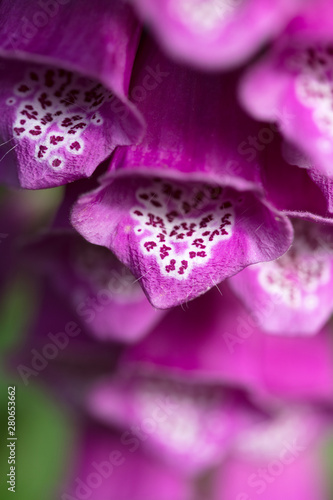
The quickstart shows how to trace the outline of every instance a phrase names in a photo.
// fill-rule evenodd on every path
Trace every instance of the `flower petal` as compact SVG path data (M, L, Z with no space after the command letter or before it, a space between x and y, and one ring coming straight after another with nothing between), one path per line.
M182 182L166 179L124 174L120 170L116 176L108 175L104 178L102 186L97 190L82 196L74 207L72 214L72 224L88 241L111 249L140 282L151 303L157 308L167 308L188 301L205 292L216 284L250 264L275 259L286 251L291 241L291 229L288 222L265 203L250 192L239 193L233 189L203 182Z
M147 38L141 46L134 72L132 90L139 89L138 82L145 82L147 66L156 68L165 75L138 106L147 120L147 136L139 146L119 148L113 156L108 172L101 181L101 187L92 193L82 196L74 207L72 219L75 228L89 241L111 249L141 283L150 301L158 308L167 308L192 299L249 264L275 259L286 251L291 242L291 228L287 218L278 214L261 196L260 168L246 160L241 147L245 134L257 132L257 125L240 110L235 95L235 82L238 75L219 76L207 76L175 65L162 56L153 44Z
M128 269L124 266L108 251L104 248L91 245L72 231L53 231L25 247L25 254L29 253L29 260L38 265L38 272L49 277L51 283L70 305L72 309L89 331L100 340L106 341L110 340L130 343L139 340L153 328L161 318L163 313L154 309L147 300L140 286Z
M190 484L176 469L168 467L139 450L134 453L133 443L123 438L124 434L118 434L94 423L91 423L81 430L81 440L76 450L77 455L73 476L66 489L62 494L62 499L67 500L75 498L81 498L88 495L90 500L156 500L156 491L160 500L183 500L191 497Z
M214 500L235 500L244 500L252 498L254 490L258 496L264 493L266 497L272 500L279 500L284 497L293 500L311 500L315 498L328 498L327 484L322 471L323 463L322 451L324 430L320 424L320 419L307 410L294 409L293 411L286 411L268 423L259 424L256 428L244 433L230 456L219 470L216 482Z
M332 228L318 224L303 222L295 220L295 238L291 249L283 256L275 261L267 263L261 263L249 267L230 279L229 283L234 291L255 315L263 309L269 311L261 324L261 328L270 333L288 335L312 335L317 333L324 325L329 318L333 310L333 292L332 288L333 276L333 259Z
M266 400L278 398L313 401L325 401L330 404L333 391L332 352L330 333L326 328L315 336L291 338L264 334L260 328L270 310L263 310L256 315L250 314L233 294L226 283L219 286L221 294L215 289L188 305L188 309L177 308L171 311L167 315L148 337L126 351L124 362L138 364L148 368L155 366L162 370L185 376L189 379L217 381L234 384L260 395Z
M326 0L317 2L309 2L294 20L290 24L270 52L245 75L240 91L242 101L247 110L258 119L279 121L283 135L310 156L316 168L321 174L329 177L333 176L332 162L333 156L333 148L332 144L333 130L332 98L331 91L333 82L332 75L333 62L332 49L332 4Z
M185 380L165 377L157 372L147 376L143 373L135 372L131 375L119 376L112 380L99 384L92 390L87 403L92 414L108 424L112 423L140 434L144 445L168 463L187 473L196 473L219 462L238 433L263 418L261 412L247 401L245 395L239 391L215 385L189 383Z
M167 51L174 57L205 68L229 67L240 63L250 56L268 40L281 30L300 2L296 0L291 1L279 0L270 1L262 0L139 0L133 0L143 20L147 22Z
M0 30L0 55L3 59L2 63L0 105L2 116L0 131L2 146L0 158L1 166L0 179L15 182L15 170L17 162L19 182L22 187L33 189L61 185L92 174L100 162L110 155L117 145L131 144L141 139L144 127L141 116L127 98L129 79L139 38L140 30L129 7L122 2L108 2L104 0L96 12L91 2L82 0L79 5L72 2L60 5L56 2L42 2L40 11L30 2L1 2L0 16L6 19ZM91 50L81 50L87 43ZM23 20L18 26L18 15Z

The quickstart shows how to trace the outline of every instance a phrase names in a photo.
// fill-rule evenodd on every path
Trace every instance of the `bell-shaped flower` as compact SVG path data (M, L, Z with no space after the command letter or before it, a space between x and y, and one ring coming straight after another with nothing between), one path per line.
M300 0L132 0L142 18L152 30L165 50L174 57L205 69L224 68L239 64L251 56L278 33L282 29L301 3Z
M139 83L144 81L147 66L160 68L161 79L158 88L154 88L141 102L139 108L148 122L147 135L140 146L118 148L112 158L109 170L101 179L99 188L80 197L72 211L72 224L89 242L107 247L126 265L140 282L148 298L155 307L166 308L191 300L248 265L277 258L289 248L293 232L288 218L276 211L263 196L259 169L245 158L240 144L246 135L258 132L257 124L246 116L239 107L235 94L236 75L204 75L173 64L159 53L147 38L141 47L134 72L132 95L142 90Z
M176 468L192 475L219 463L237 435L244 429L265 418L264 413L250 401L245 392L236 387L225 387L220 384L208 384L203 381L190 381L166 372L156 370L146 373L135 370L131 372L121 372L111 379L99 383L92 389L87 401L90 412L105 423L117 426L123 430L121 442L124 444L136 441L165 461Z
M333 175L333 134L332 89L333 53L332 20L333 8L330 0L321 0L313 2L305 2L299 13L289 24L282 35L277 39L271 50L266 53L261 60L248 69L240 88L241 99L246 109L257 119L278 122L285 137L307 155L311 158L316 172L331 179Z
M333 235L331 226L326 226L311 222L294 220L295 236L293 244L285 255L274 261L250 266L230 279L229 283L234 291L254 314L261 310L269 311L261 324L261 328L270 333L289 335L309 335L316 334L324 325L333 311Z
M26 0L5 1L1 3L0 14L2 21L0 29L0 56L1 60L0 93L1 120L0 125L1 150L0 157L0 180L11 184L33 189L60 185L91 175L101 161L108 157L117 145L132 144L141 140L144 127L142 119L127 97L128 88L132 67L140 36L140 27L129 6L121 0L113 2L103 0L96 9L90 1L82 0L78 2L42 1L36 5Z

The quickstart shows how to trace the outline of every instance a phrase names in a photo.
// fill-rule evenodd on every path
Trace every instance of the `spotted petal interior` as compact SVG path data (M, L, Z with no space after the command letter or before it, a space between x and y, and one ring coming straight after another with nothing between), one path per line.
M75 75L71 72L60 69L44 69L33 68L28 71L24 79L15 86L12 97L8 98L6 102L7 106L15 106L16 116L12 126L13 136L18 142L27 139L34 142L35 159L39 162L47 161L49 168L56 169L61 169L65 166L66 156L71 155L81 155L85 147L84 132L90 127L100 127L104 122L102 115L105 108L112 98L112 93L96 82Z
M132 209L131 214L137 224L134 230L136 235L141 236L140 247L143 254L149 256L154 256L160 267L161 273L166 276L171 276L179 280L188 278L189 274L195 267L204 265L210 260L212 250L216 244L231 237L234 220L233 202L232 198L225 197L221 188L204 187L194 192L183 186L156 179L149 188L141 188L137 190L136 195L137 200L140 204Z

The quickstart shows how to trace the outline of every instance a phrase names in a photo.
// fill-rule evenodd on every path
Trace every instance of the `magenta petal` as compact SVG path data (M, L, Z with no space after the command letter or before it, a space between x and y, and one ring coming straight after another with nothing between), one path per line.
M261 324L261 328L270 333L288 335L309 335L316 334L324 325L329 318L333 310L333 258L332 231L331 227L307 222L295 221L295 238L291 249L283 256L275 261L251 266L231 278L229 282L232 288L254 315L263 310L268 311Z
M230 67L243 61L281 30L299 3L298 1L274 0L189 0L133 0L142 18L151 28L165 49L174 57L204 68Z
M167 378L158 373L147 375L135 371L131 376L119 376L106 382L98 384L92 391L88 399L88 403L91 413L106 423L117 425L124 429L123 442L139 438L144 446L152 451L168 463L185 472L193 474L219 462L236 436L245 428L262 419L263 415L252 405L248 402L242 393L216 385L189 383L183 379Z
M164 58L147 37L140 48L134 71L131 96L140 89L139 82L151 82L151 78L147 80L147 67L158 69L160 80L138 105L147 121L147 135L139 146L118 148L113 157L107 174L101 181L101 187L92 193L82 196L74 207L72 221L76 229L89 241L111 249L141 283L150 301L158 308L167 308L187 301L203 293L216 284L247 266L256 262L275 259L287 250L291 242L291 227L287 218L278 214L261 196L262 189L259 168L247 159L242 148L245 135L258 133L258 126L241 111L235 96L236 75L205 75L178 66Z
M266 196L271 203L284 214L294 217L310 220L321 223L333 223L331 198L333 194L331 191L331 183L330 179L324 176L312 167L312 162L301 152L286 142L281 141L280 135L277 135L272 143L267 146L263 152L262 170L263 184L266 192ZM248 150L251 155L253 150Z
M286 411L270 422L261 424L245 433L241 437L235 448L219 470L216 479L214 500L248 500L258 497L268 498L272 500L279 500L286 498L293 500L309 500L329 498L325 476L322 469L324 464L323 447L323 430L320 419L307 410L300 409Z
M80 198L72 211L72 224L90 242L108 247L126 265L140 282L151 303L157 308L167 308L195 298L226 278L236 273L249 264L275 259L287 250L291 242L291 228L288 220L280 216L263 201L250 192L239 193L233 189L203 182L183 182L123 173L106 175L100 188Z
M145 37L140 45L134 68L131 82L130 95L147 122L147 133L139 146L118 148L112 159L110 170L125 169L144 169L172 171L182 173L201 174L241 190L249 189L258 191L262 190L259 166L248 158L244 149L244 140L249 135L257 136L261 127L243 111L238 102L236 92L239 74L235 72L226 74L207 74L189 69L174 63L162 54L150 38Z
M333 118L332 111L332 96L331 92L333 59L332 54L332 4L326 0L317 2L310 2L291 23L270 52L258 63L249 69L243 80L240 93L243 104L252 115L259 119L276 121L280 124L283 134L293 143L310 156L318 172L329 177L333 177L332 160L333 162L332 129Z
M81 434L81 443L77 446L75 466L72 474L73 476L68 485L61 493L61 500L70 500L80 498L86 498L90 500L156 500L156 491L160 500L187 500L191 498L190 483L176 470L166 466L155 459L144 454L141 449L133 451L133 442L123 443L121 434L90 423Z
M104 248L92 245L84 240L72 231L54 231L28 246L25 251L38 267L39 272L49 277L51 283L55 288L71 306L74 313L92 334L97 338L104 341L110 340L130 343L139 340L153 328L161 318L163 313L154 309L147 300L139 284L127 268L123 265L108 251Z
M108 2L104 0L96 12L91 2L83 0L79 4L71 2L61 6L56 2L43 2L39 10L30 2L2 2L3 17L7 20L0 28L0 54L4 59L2 63L0 103L2 115L0 134L3 143L0 176L3 181L15 183L15 165L17 164L19 182L22 187L33 189L61 185L92 174L100 162L110 155L117 145L133 144L141 139L144 128L142 118L135 108L127 99L129 80L140 34L140 29L129 7L122 2ZM37 29L35 24L43 19L50 21ZM89 45L89 50L81 50L84 45ZM18 18L22 19L22 23L17 23Z
M231 292L225 283L219 286L222 297L218 291L213 290L188 305L187 309L177 308L168 314L148 337L126 352L126 363L139 363L146 367L155 366L168 372L179 374L195 380L221 381L237 385L264 397L293 398L303 400L324 400L331 405L333 391L332 350L330 332L326 329L314 336L293 338L266 335L259 329L268 311L262 310L256 315L249 314L239 301Z

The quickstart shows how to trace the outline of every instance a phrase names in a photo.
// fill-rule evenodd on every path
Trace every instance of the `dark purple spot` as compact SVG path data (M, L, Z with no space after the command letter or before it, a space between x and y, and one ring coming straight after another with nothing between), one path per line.
M70 149L73 150L79 151L81 148L81 144L80 146L79 142L76 141L74 142L70 145Z
M23 84L22 83L18 89L19 92L24 93L28 92L30 89L27 85Z
M218 230L214 230L209 238L209 241L213 241L214 237L219 235L219 231Z
M160 249L160 256L162 260L169 255L168 249L169 250L171 250L171 247L169 247L164 244Z
M228 201L224 203L220 206L220 209L224 209L229 208L233 205Z
M15 126L14 131L18 137L19 136L25 131L25 128L21 127L20 128L16 127Z
M173 222L174 219L179 215L177 211L173 210L175 211L172 211L166 214L166 219L167 217L168 222Z
M205 241L201 238L198 238L193 241L192 245L197 246L195 247L203 249L207 247L203 244L204 242Z
M42 145L39 148L38 154L38 158L42 159L48 148L46 146Z
M171 263L165 267L166 271L169 273L170 271L174 271L175 269L175 265L176 261L177 260L173 259L169 262Z
M151 241L144 243L144 246L148 252L153 249L153 248L157 246L157 244L155 242Z
M34 135L32 136L37 136L41 134L42 133L39 127L39 130L36 125L35 129L29 130L29 134Z
M41 105L44 110L52 105L52 103L49 99L47 94L45 92L43 93L42 93L38 99Z
M55 167L59 167L61 164L61 160L57 159L54 159L52 163L52 166Z

